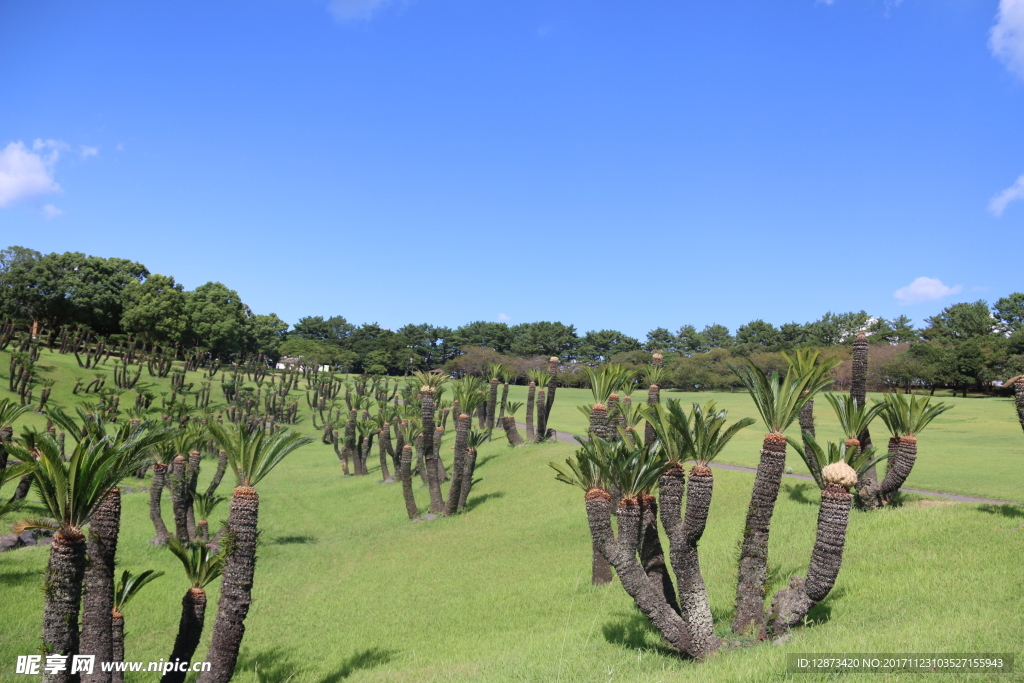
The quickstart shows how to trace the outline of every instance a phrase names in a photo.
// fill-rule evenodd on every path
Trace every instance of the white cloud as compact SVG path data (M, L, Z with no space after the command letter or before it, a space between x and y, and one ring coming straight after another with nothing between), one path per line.
M504 322L506 323L511 321L511 317L503 313L499 313L497 317L497 322Z
M99 151L96 147L81 145L80 150L82 160L90 158L89 157L98 155Z
M962 291L963 287L959 285L951 287L947 286L938 278L918 277L910 284L895 291L893 296L902 304L913 304L936 300Z
M51 220L58 217L63 215L64 211L57 207L52 204L47 204L42 207L43 213L47 220Z
M990 32L989 46L994 56L1004 63L1007 69L1024 79L1024 0L1000 0L996 21Z
M1017 178L1013 185L1003 190L998 194L990 199L989 204L989 211L998 217L1002 215L1008 205L1014 201L1024 199L1024 174Z
M390 0L330 0L328 6L328 10L336 20L341 21L366 20L370 19L377 11L386 5L389 4Z
M48 141L36 140L33 146L34 151L45 151L42 155L27 149L23 142L10 142L0 153L0 208L8 207L20 201L46 194L60 192L62 188L53 180L53 167L59 158L60 150L57 146L49 144L57 141Z

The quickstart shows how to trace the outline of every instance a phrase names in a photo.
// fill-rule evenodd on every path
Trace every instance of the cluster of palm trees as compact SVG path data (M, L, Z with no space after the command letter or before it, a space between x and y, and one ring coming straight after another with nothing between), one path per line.
M219 424L175 426L153 421L132 420L109 423L79 409L75 417L55 408L47 412L53 428L42 432L26 430L15 440L9 427L24 409L0 400L1 445L0 452L0 482L28 475L47 516L22 519L14 525L16 530L42 529L54 533L44 583L43 644L48 653L67 656L93 654L97 662L121 661L124 654L124 605L147 583L160 575L151 571L135 575L125 570L115 586L117 544L121 524L120 481L155 461L166 466L169 459L176 534L164 533L163 541L182 562L190 585L183 599L180 627L169 661L188 662L193 657L202 634L206 603L204 587L222 575L220 599L208 659L213 667L199 678L204 683L229 681L233 673L249 607L254 571L259 499L255 486L287 455L312 440L283 429L250 429L241 423L228 429ZM220 446L228 465L237 478L226 527L218 533L222 550L204 542L209 538L206 526L216 486L205 494L194 493L199 464L199 450L186 450L211 438ZM87 680L111 682L117 677L97 665ZM78 680L67 668L44 676L47 681ZM164 683L184 680L184 670L165 673ZM58 426L73 444L68 444L55 433ZM163 527L157 497L156 518ZM189 523L193 512L200 523ZM10 503L0 513L13 511Z
M869 406L855 390L849 395L825 394L846 437L844 442L819 444L813 430L813 397L831 383L830 372L839 363L807 349L790 355L786 373L766 373L752 363L732 368L748 391L766 429L741 543L732 632L761 639L797 626L833 588L841 566L850 511L856 498L866 510L885 503L906 479L916 457L916 435L949 406L931 404L929 398L891 394ZM713 474L708 465L738 431L754 423L749 417L729 424L726 413L710 403L685 410L679 400L659 401L660 368L655 363L643 375L649 386L648 404L634 407L615 392L630 389L633 375L624 368L610 364L587 371L595 403L581 409L589 418L588 439L577 439L581 447L564 465L552 463L558 480L582 488L593 544L593 583L608 583L612 566L625 589L666 640L686 657L704 658L719 646L700 568L698 544L703 534L713 490ZM766 607L770 526L785 466L787 443L801 455L822 492L815 543L806 576L794 576ZM880 415L893 435L888 453L879 456L869 444L869 424ZM872 476L877 463L892 461L881 484ZM666 563L658 520L668 540L671 574ZM802 429L799 441L784 434L798 419ZM688 483L683 463L693 461ZM855 367L866 373L866 362Z

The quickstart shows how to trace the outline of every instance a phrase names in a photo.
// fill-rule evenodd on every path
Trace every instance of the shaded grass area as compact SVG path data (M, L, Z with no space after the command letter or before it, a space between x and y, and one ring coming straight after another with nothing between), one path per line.
M810 613L810 624L785 645L726 649L702 664L679 661L666 648L618 585L596 588L590 585L590 547L581 492L556 482L546 462L571 456L572 445L552 443L510 450L502 439L483 447L468 511L459 517L409 524L398 485L381 485L375 452L368 477L345 477L331 448L318 442L290 455L261 486L260 543L254 597L235 681L255 681L255 668L269 681L520 681L757 681L784 678L787 652L1013 653L1024 663L1024 574L1019 570L1024 543L1024 505L928 505L909 495L901 505L874 513L852 513L844 567L833 593ZM136 572L156 568L168 574L147 587L126 610L127 660L151 661L169 656L187 580L170 551L149 546L148 494L141 492L125 494L119 566ZM719 470L701 560L720 634L727 637L736 580L735 564L753 477L749 474ZM5 599L0 621L0 672L12 672L16 656L39 651L43 576L48 550L40 546L0 555L0 586ZM813 541L819 492L800 482L784 482L772 528L770 560L772 592L784 586L791 573L805 574ZM585 392L560 389L552 426L569 430L575 403ZM754 464L761 434L750 427L735 451L738 464ZM745 394L721 394L733 417L755 414ZM198 653L205 654L215 613L217 584L210 587L207 629ZM921 467L932 444L939 451L938 423L922 439ZM43 354L43 364L74 364L74 359ZM421 511L428 507L427 489L414 489ZM215 461L205 460L200 488L214 471ZM962 467L969 485L984 467ZM943 680L987 680L981 675L943 676ZM224 505L213 515L212 528L228 514ZM1021 498L987 490L976 493L1015 500ZM450 438L442 450L446 465L451 463ZM870 675L872 681L918 678ZM140 674L128 681L153 681L153 674ZM681 398L707 400L707 394L680 394ZM307 419L297 429L316 435ZM990 457L969 447L970 459ZM802 673L797 681L826 680ZM994 413L976 424L999 422ZM170 522L170 506L165 496L164 516ZM230 493L230 475L220 491ZM977 405L1000 406L990 398ZM1020 480L1016 470L1006 488Z

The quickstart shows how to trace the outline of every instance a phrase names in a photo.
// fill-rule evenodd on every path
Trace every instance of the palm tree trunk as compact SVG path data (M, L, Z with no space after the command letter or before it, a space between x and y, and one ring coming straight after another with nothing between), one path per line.
M444 513L449 516L455 514L458 510L461 497L461 489L465 484L464 478L467 449L466 441L468 432L471 427L472 420L468 415L463 413L456 418L455 428L456 428L454 450L452 482L449 488L448 497Z
M82 608L82 628L80 638L80 654L94 655L97 662L111 661L113 655L112 628L115 558L120 523L121 505L119 489L113 488L98 504L91 516L87 547L88 561L84 576L84 592ZM110 672L104 672L96 665L93 672L82 677L83 683L107 683L111 681Z
M890 466L884 479L879 487L881 494L886 500L897 492L907 479L916 461L917 449L917 438L907 436L899 439L896 457L890 460Z
M810 454L811 452L805 433L809 433L812 438L816 437L815 427L813 413L814 399L810 398L805 404L798 414L798 420L802 436L805 454ZM809 468L816 481L820 478L820 471L816 459L809 456L806 460Z
M589 418L589 424L588 431L595 436L603 439L607 438L608 409L602 403L596 403L592 405Z
M149 506L151 520L154 524L156 535L150 542L155 545L166 545L169 532L161 517L161 499L166 480L167 466L157 461L153 466L154 477L151 484Z
M181 455L177 455L172 462L170 470L170 485L174 523L176 530L175 534L182 542L187 544L190 540L187 525L187 483L185 458Z
M412 520L416 519L418 512L413 493L412 484L411 462L412 458L412 447L407 444L401 448L400 469L400 476L402 484L403 494L408 516Z
M220 450L219 452L218 465L215 474L208 487L206 493L207 496L211 496L219 486L223 477L228 463L228 457L225 450Z
M438 475L437 459L434 449L434 402L432 393L428 391L423 394L422 405L422 419L423 429L421 450L425 452L426 476L430 499L430 511L436 514L444 514L444 502L442 497Z
M608 398L607 405L607 414L604 438L610 441L618 441L617 425L619 397L615 394L611 394Z
M502 420L505 416L509 386L509 382L504 382L503 385L501 398L500 403L500 412L498 416L498 423L502 425Z
M739 566L736 604L732 628L735 634L743 634L753 631L760 639L766 635L766 617L763 597L767 580L767 564L769 529L785 465L786 445L785 437L780 433L770 433L764 438L750 504L747 513Z
M837 484L829 484L822 493L818 519L816 539L806 580L797 576L791 577L788 588L777 591L772 604L772 629L776 633L792 628L801 622L814 604L824 599L833 588L841 566L846 532L853 496Z
M186 592L182 600L182 610L177 635L168 662L191 662L200 641L204 625L207 599L204 589L192 587ZM169 671L162 676L160 683L183 683L188 671Z
M189 538L195 540L197 532L193 507L201 461L201 455L199 451L194 451L189 454L187 473L186 504L186 519Z
M86 539L78 529L63 529L56 532L51 546L45 581L43 623L43 646L49 654L59 654L69 656L79 653L79 613L86 559ZM44 683L71 683L77 676L71 677L69 665L65 670L54 674L43 673Z
M531 442L535 441L534 416L534 408L536 389L535 383L531 381L528 386L528 391L526 405L526 420L527 440Z
M124 661L124 616L119 612L114 611L112 615L112 662L120 662ZM111 671L111 683L123 683L123 672L115 671Z
M489 389L489 395L486 404L486 429L493 429L495 424L495 415L497 399L497 392L499 382L497 378L492 378Z
M346 477L349 473L348 468L348 461L351 459L354 465L354 475L359 475L358 460L358 455L356 451L356 442L355 427L358 415L358 410L352 409L346 422L344 435L343 450L343 470Z
M649 386L647 405L652 407L660 402L660 387L653 384ZM644 440L645 446L650 446L656 441L656 434L653 426L649 421L645 421L645 429Z
M433 447L437 465L437 470L438 482L441 483L448 481L448 475L441 456L441 449L443 438L444 430L441 426L435 428L433 443Z
M259 498L255 488L240 485L234 491L231 499L227 524L227 534L229 542L225 544L226 552L217 614L207 659L211 664L211 669L199 675L198 683L228 683L234 672L241 643L245 630L244 622L251 603L251 596L256 560L256 551Z
M465 461L462 485L460 487L457 511L462 512L466 506L473 482L477 453L476 449L468 448Z
M401 466L400 464L402 449L405 447L404 436L401 429L402 425L407 424L402 420L396 428L396 442L394 448L398 458L394 460L396 473L400 477Z
M692 656L692 644L686 624L664 599L660 599L661 589L655 589L638 561L636 555L640 541L640 510L636 502L625 499L618 505L618 519L619 535L616 540L611 527L611 497L607 492L599 489L591 489L585 497L589 527L592 538L603 555L615 569L625 590L633 599L639 609L651 622L668 642L683 654Z
M683 613L689 627L697 656L707 656L719 648L720 641L713 631L714 623L707 592L699 562L698 544L704 532L712 497L714 481L711 469L701 465L696 465L691 469L689 483L686 493L686 507L682 530L682 543L669 541L673 567L678 566L677 576Z
M653 589L659 594L659 598L665 601L679 615L680 611L671 577L665 562L665 556L658 531L658 508L656 499L648 494L640 497L641 521L641 539L639 549L640 561Z
M382 428L379 432L378 447L380 462L382 477L382 483L388 484L394 482L387 465L388 446L390 445L390 438L388 435L387 444L385 442L385 429ZM389 426L385 423L385 427L388 427L387 431L390 432Z
M544 410L544 415L545 433L551 410L555 399L555 392L557 384L558 358L552 357L549 366L549 381L547 387L547 393Z
M866 394L868 370L869 344L865 333L859 333L853 345L851 379L851 395L854 399L858 407L863 407L866 402ZM871 447L870 433L866 428L864 433L857 436L863 450ZM872 466L862 476L863 481L878 482L876 467Z
M482 402L478 408L477 407L476 415L478 423L478 429L482 430L486 429L486 423L487 419L486 414L486 402Z
M537 425L535 440L536 444L546 441L545 389L538 387L536 399Z
M501 418L501 419L508 441L511 446L517 446L522 444L522 438L517 429L514 416Z
M364 475L368 475L368 470L367 463L371 448L370 439L365 436L362 440L359 458L360 464L360 470L359 474Z

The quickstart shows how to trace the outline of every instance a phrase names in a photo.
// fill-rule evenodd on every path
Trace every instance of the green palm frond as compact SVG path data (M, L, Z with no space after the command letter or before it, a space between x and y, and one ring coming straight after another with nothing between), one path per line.
M182 562L187 578L193 588L203 588L222 574L224 563L224 552L215 552L205 544L199 543L190 543L186 546L182 541L174 536L170 536L168 540L168 549Z
M619 440L609 446L608 457L603 469L603 476L608 483L621 491L623 496L633 498L639 495L649 493L657 484L668 463L658 448L648 448L641 444L632 443L626 440Z
M506 404L507 415L514 417L517 412L524 406L524 402L520 401L508 401Z
M943 413L951 409L951 405L941 403L931 404L930 397L913 395L909 398L899 393L885 394L883 401L876 401L876 405L880 406L880 416L892 435L896 437L915 436L922 431L930 422Z
M488 363L487 375L488 379L500 379L503 374L508 371L508 367L500 363Z
M858 439L868 428L871 422L884 408L884 404L876 403L870 406L866 404L860 407L850 394L842 394L826 393L825 397L832 406L840 423L841 428L845 436L849 439Z
M796 419L801 409L816 393L831 382L828 373L834 366L829 364L834 361L830 360L813 366L808 372L803 372L792 362L784 377L775 372L767 374L751 362L739 367L729 363L729 367L740 379L749 393L769 432L781 433Z
M596 488L606 489L607 485L604 479L604 466L608 457L609 443L597 437L587 440L575 437L580 447L572 457L565 459L565 466L549 461L549 466L555 470L557 480L586 491Z
M238 486L253 487L267 475L286 456L298 448L313 442L313 438L301 436L292 430L282 429L271 434L263 430L256 430L250 433L246 426L240 423L228 431L221 425L214 423L209 425L211 433L221 448L227 452L231 468L236 474Z
M471 450L476 450L491 439L492 430L478 430L470 429L467 434L466 440L467 448Z
M417 419L410 418L405 425L400 428L406 446L414 447L416 438L422 433L422 423Z
M124 608L133 597L136 596L143 587L154 580L164 575L163 571L148 570L144 571L137 575L133 575L130 571L124 570L115 589L113 609L117 612L122 612Z
M814 478L816 483L823 491L826 485L822 477L821 471L827 466L840 461L844 461L853 468L859 478L872 467L883 461L887 460L892 456L888 454L877 456L874 448L864 449L849 447L844 443L827 442L823 447L809 432L805 432L800 440L787 436L787 442L801 457Z
M443 373L432 373L428 371L415 371L413 374L418 382L417 391L423 386L427 386L436 391L440 387L449 379L447 375Z
M635 372L622 364L608 363L596 368L584 368L594 399L595 404L606 404L610 395L628 389Z
M661 387L667 376L667 369L662 365L652 365L645 366L641 371L641 376L642 380L647 386L656 385Z
M527 371L528 381L534 382L537 387L541 387L547 384L550 378L550 376L546 370L536 369L531 369Z
M485 392L486 385L482 379L476 376L466 375L455 383L453 387L453 399L459 401L461 411L466 414L472 416L479 407L487 400L487 396Z
M8 399L2 399L0 402L0 427L5 426L10 426L22 415L30 410L32 406L22 406Z
M193 509L195 517L199 520L208 520L217 506L221 503L226 500L226 497L217 495L212 492L208 494L201 494L197 493L193 498Z

